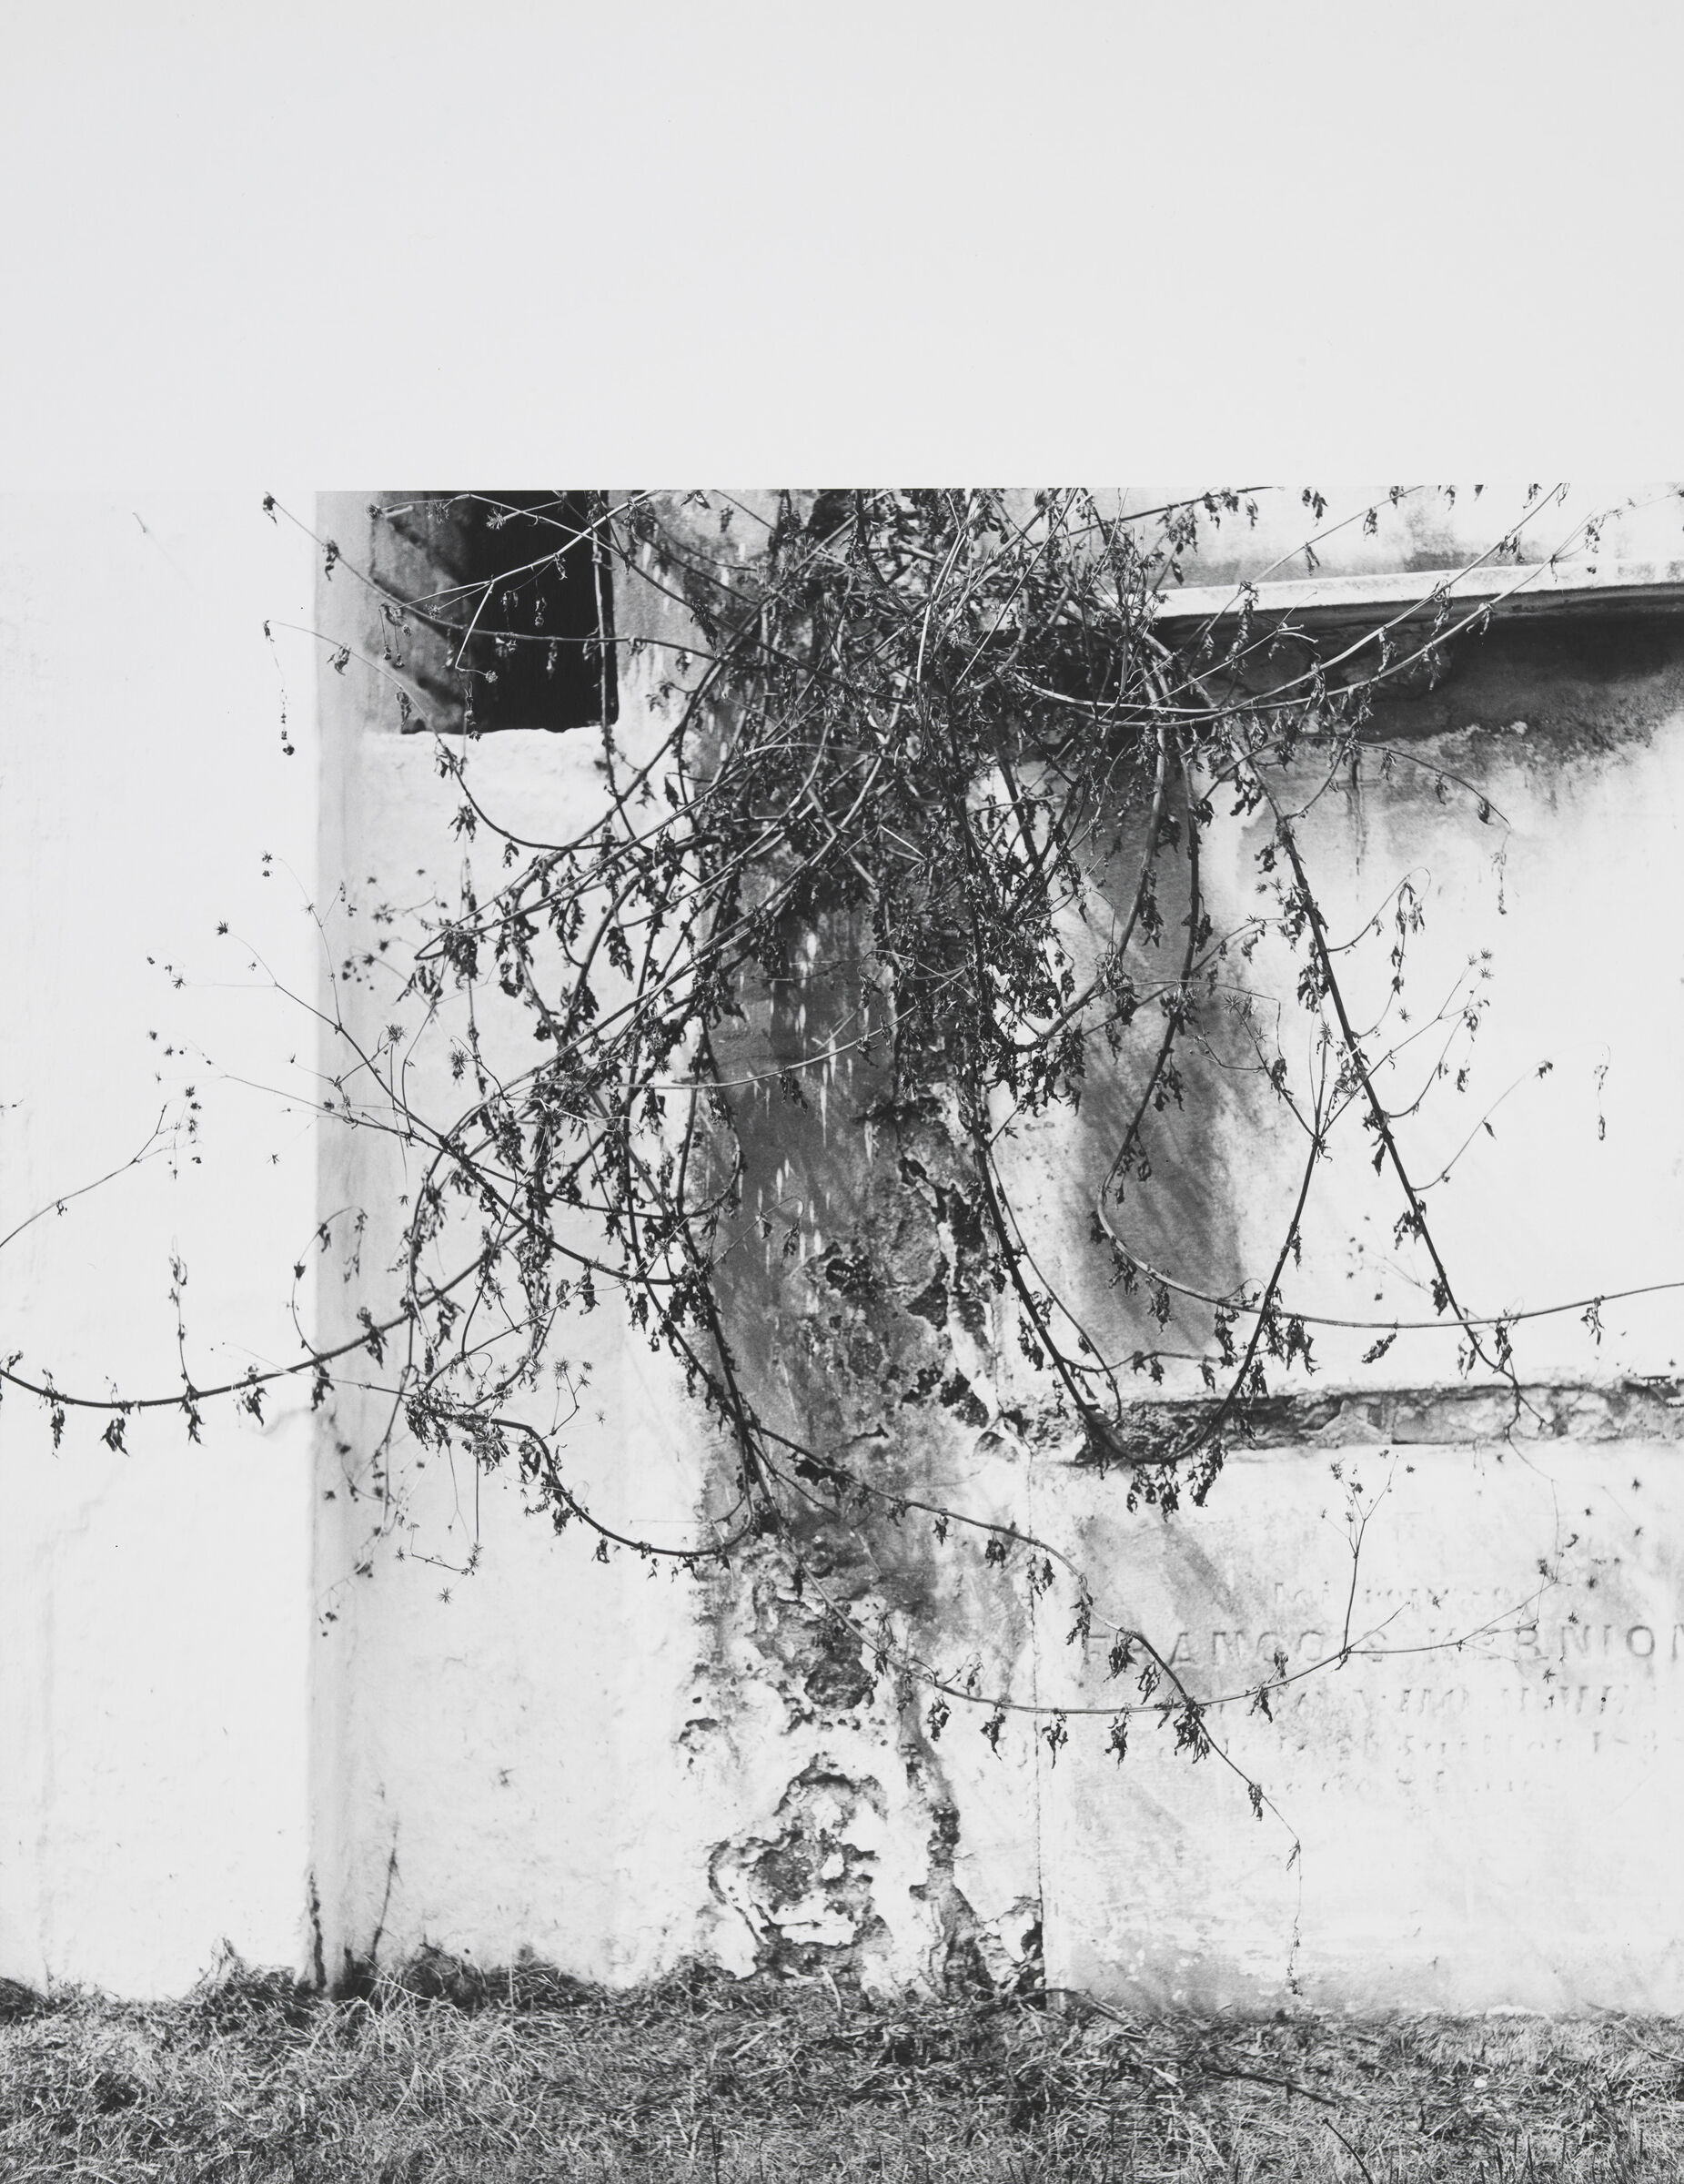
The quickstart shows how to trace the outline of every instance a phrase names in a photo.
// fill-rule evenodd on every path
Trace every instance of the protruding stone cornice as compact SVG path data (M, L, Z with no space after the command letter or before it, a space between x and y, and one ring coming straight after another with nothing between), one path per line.
M1500 1446L1511 1442L1539 1443L1677 1442L1684 1439L1684 1382L1671 1377L1654 1377L1592 1384L1521 1383L1518 1391L1502 1383L1385 1390L1331 1390L1272 1396L1251 1408L1245 1431L1227 1434L1230 1448L1316 1450L1357 1446ZM1215 1399L1163 1399L1131 1404L1116 1431L1111 1461L1151 1461L1182 1445L1216 1413ZM1102 1458L1092 1445L1084 1445L1073 1459L1078 1465L1097 1467Z
M1156 624L1166 636L1182 637L1208 621L1228 627L1248 610L1253 622L1266 625L1286 620L1309 631L1367 624L1405 616L1434 615L1442 604L1452 612L1487 611L1491 617L1558 616L1588 612L1684 612L1684 561L1635 562L1607 560L1596 563L1487 563L1476 568L1339 576L1317 574L1288 581L1185 586L1163 594Z

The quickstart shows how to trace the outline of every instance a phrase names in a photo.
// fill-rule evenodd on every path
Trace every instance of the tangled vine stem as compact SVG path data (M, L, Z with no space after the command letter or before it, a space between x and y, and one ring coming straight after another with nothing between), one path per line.
M1304 846L1305 814L1376 752L1375 701L1434 671L1446 642L1488 614L1444 592L1322 658L1302 658L1255 618L1253 592L1173 649L1159 632L1160 603L1205 525L1255 520L1249 493L1219 493L1129 518L1086 492L822 492L763 508L631 496L585 520L597 562L671 600L691 632L657 660L648 720L600 729L600 796L570 836L539 839L484 793L465 738L437 720L439 768L459 794L457 833L499 845L499 882L482 895L470 876L423 934L395 1005L419 1006L450 1081L416 1093L418 1037L327 1019L342 1059L323 1110L424 1155L404 1227L398 1295L348 1340L212 1390L143 1400L73 1396L8 1364L3 1377L52 1404L130 1410L255 1392L287 1371L309 1371L319 1401L348 1359L366 1353L394 1436L515 1468L558 1525L584 1522L600 1547L717 1565L772 1539L839 1620L858 1621L805 1555L814 1523L840 1524L862 1542L914 1516L977 1532L1040 1598L1060 1563L1075 1589L1078 1630L1111 1629L1113 1673L1143 1663L1139 1704L1164 1713L1194 1758L1211 1749L1206 1707L1267 1697L1296 1674L1202 1700L1143 1631L1100 1615L1087 1574L1028 1527L903 1490L891 1468L778 1425L745 1353L733 1273L757 1251L813 1252L832 1289L935 1322L888 1262L872 1206L911 1195L957 1239L969 1330L1039 1389L1037 1416L1126 1474L1129 1503L1203 1502L1268 1392L1267 1370L1311 1368L1313 1327L1365 1325L1288 1307L1312 1192L1341 1117L1356 1112L1403 1198L1395 1246L1424 1255L1437 1320L1521 1404L1506 1318L1466 1310L1405 1162L1382 1074L1420 1037L1476 1029L1482 996L1460 986L1406 1033L1398 1000L1420 903L1407 881L1370 930L1390 950L1385 1005L1366 1021L1328 925ZM669 1350L733 1453L731 1496L685 1546L658 1548L595 1514L564 1467L558 1332L613 1287L652 1346ZM1200 1098L1201 1067L1245 1072L1305 1139L1302 1171L1262 1275L1215 1289L1149 1255L1130 1227L1155 1119ZM1021 1205L1023 1136L1087 1100L1087 1115L1123 1115L1094 1203L1095 1245L1151 1337L1124 1342L1046 1256ZM555 502L553 549L475 587L379 602L389 630L441 633L470 683L469 646L564 645L521 614L532 577L581 545L577 509ZM768 1171L765 1099L839 1107L845 1067L853 1226L819 1237ZM1009 1711L1037 1713L1055 1756L1065 1714L943 1667L882 1621L858 1633L879 1665L929 1689L937 1733L950 1697L988 1708L991 1742ZM1222 927L1205 873L1205 844L1222 818L1257 816L1257 909ZM1148 1443L1133 1427L1135 1389L1191 1360L1213 1399L1193 1423ZM979 1395L953 1368L974 1420L1021 1441L1027 1408ZM1314 1063L1295 1081L1279 1028L1282 1006L1305 1012ZM417 724L398 646L368 665ZM1325 1667L1380 1648L1348 1624ZM1254 970L1272 952L1288 966L1284 1005ZM1438 773L1487 825L1497 818L1478 787ZM510 1018L541 1051L511 1067ZM1538 493L1501 552L1558 500ZM1250 1048L1243 1066L1216 1040L1217 1017ZM328 567L376 584L324 541ZM1111 1711L1119 1758L1133 1703ZM1401 1321L1371 1325L1382 1351Z

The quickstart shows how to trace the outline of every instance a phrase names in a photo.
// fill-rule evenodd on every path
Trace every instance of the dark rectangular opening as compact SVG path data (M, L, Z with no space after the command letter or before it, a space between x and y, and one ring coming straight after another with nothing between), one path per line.
M430 583L405 589L435 635L429 682L457 717L439 723L475 733L518 729L556 731L614 723L618 713L611 570L598 528L602 512L600 497L582 491L465 490L407 496L396 528L425 554Z

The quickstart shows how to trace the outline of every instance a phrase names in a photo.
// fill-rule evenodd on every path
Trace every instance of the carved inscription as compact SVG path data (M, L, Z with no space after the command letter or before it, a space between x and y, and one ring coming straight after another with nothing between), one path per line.
M1046 1770L1054 1896L1047 1926L1062 1977L1160 1997L1255 2001L1302 1989L1349 2004L1405 2000L1420 2007L1684 2007L1684 1888L1674 1851L1684 1792L1684 1468L1647 1441L1542 1442L1488 1455L1415 1443L1382 1474L1363 1458L1360 1505L1353 1471L1262 1451L1230 1464L1207 1510L1175 1522L1133 1522L1096 1510L1088 1531L1109 1579L1082 1663L1083 1703L1139 1707L1121 1765L1095 1736ZM1111 1635L1099 1613L1149 1633L1243 1781L1190 1765L1165 1679L1111 1673ZM1264 1793L1255 1822L1245 1785Z
M1399 1597L1357 1598L1347 1634L1343 1603L1276 1586L1272 1619L1178 1629L1165 1658L1190 1694L1215 1708L1245 1706L1260 1685L1269 1694L1276 1747L1270 1774L1349 1765L1407 1792L1452 1778L1472 1791L1518 1793L1562 1769L1620 1756L1653 1763L1669 1747L1684 1748L1684 1618L1650 1621L1593 1614L1594 1594L1555 1595L1554 1609L1530 1614L1495 1594L1416 1590ZM1091 1678L1103 1682L1109 1640L1094 1633L1087 1642ZM1270 1765L1267 1736L1245 1739L1250 1760Z

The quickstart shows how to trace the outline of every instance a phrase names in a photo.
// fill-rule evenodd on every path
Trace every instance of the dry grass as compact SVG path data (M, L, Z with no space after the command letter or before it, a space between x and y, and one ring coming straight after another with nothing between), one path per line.
M1684 2025L1659 2020L1409 2019L1356 2024L1307 2015L1289 2022L1127 2018L1079 2003L872 2003L825 1983L737 1983L701 1971L632 1995L607 1997L534 1966L483 1977L432 1956L355 1999L320 2000L281 1978L231 1970L183 2003L139 2007L74 1994L42 2002L0 1982L0 2176L5 2183L346 2179L563 2179L734 2184L802 2179L904 2179L906 2184L1084 2184L1369 2179L1375 2184L1673 2179L1684 2174Z

